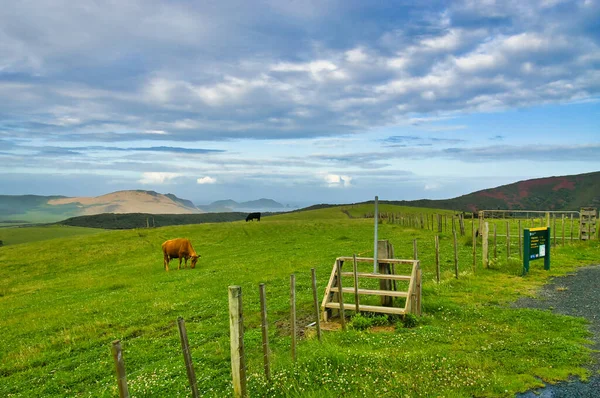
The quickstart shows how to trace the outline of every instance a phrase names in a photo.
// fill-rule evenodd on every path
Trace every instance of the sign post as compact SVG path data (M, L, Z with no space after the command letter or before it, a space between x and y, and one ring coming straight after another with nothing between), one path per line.
M550 236L550 227L540 227L538 228L529 228L524 229L523 275L526 275L529 270L529 264L530 260L534 260L542 258L544 259L544 270L550 270L550 249L551 245Z

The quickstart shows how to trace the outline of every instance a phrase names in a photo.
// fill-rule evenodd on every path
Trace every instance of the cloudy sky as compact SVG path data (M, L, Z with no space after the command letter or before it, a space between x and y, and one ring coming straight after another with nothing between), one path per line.
M600 167L600 0L419 1L289 0L169 0L0 1L0 194L93 196L123 189L145 189L174 194L201 204L220 199L249 200L265 197L289 204L340 203L368 200L377 195L382 199L447 198L524 179L598 171Z

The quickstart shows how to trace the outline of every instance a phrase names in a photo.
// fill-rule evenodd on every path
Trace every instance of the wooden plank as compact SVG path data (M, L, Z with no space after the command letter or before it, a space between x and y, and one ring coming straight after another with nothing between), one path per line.
M328 315L326 310L325 309L325 305L330 299L330 289L333 285L336 275L337 269L336 271L337 262L338 261L336 261L333 266L333 267L328 284L325 291L324 297L322 301L321 307L323 311L323 319L326 323L328 320Z
M377 261L388 263L413 265L415 262L415 260L397 259L387 259L381 258ZM369 257L356 257L357 262L366 262L371 263L373 262L373 258ZM353 257L351 256L344 256L336 258L339 260L346 261L353 261Z
M359 310L359 306L358 277L357 268L356 255L353 255L354 258L353 263L353 271L354 283L355 295L356 311L358 314Z
M387 290L383 290L361 289L356 289L358 294L369 295L375 295L395 297L408 297L408 292L404 292ZM354 288L342 288L342 293L356 293ZM339 292L339 287L331 287L331 291L335 292Z
M360 272L355 273L358 277L376 279L387 279L401 281L408 281L412 278L408 275L378 274ZM341 272L342 276L354 276L354 272Z
M332 291L337 288L340 308L340 317L342 329L344 331L346 331L345 313L343 293L344 292L342 283L341 272L341 268L342 260L336 261L337 273L338 276L337 281L337 287L332 287L331 290Z
M393 307L386 307L378 306L364 305L360 304L359 307L359 311L373 312L389 314L396 314L401 315L405 314L405 310L401 308ZM340 309L339 303L332 303L327 303L326 308L336 309ZM353 306L348 308L354 308Z

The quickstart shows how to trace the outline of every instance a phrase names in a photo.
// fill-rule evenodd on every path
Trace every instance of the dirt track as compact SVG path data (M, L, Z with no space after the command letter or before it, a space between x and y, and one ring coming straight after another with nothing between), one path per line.
M545 286L536 298L526 298L518 300L514 305L517 307L528 308L550 309L557 313L585 318L590 322L589 329L593 334L592 339L595 343L590 347L594 350L600 350L600 265L579 268L576 273L554 279L551 283ZM593 375L586 384L576 379L547 386L543 388L517 395L518 398L570 398L574 397L589 398L600 398L600 352L593 352L593 362L589 367Z

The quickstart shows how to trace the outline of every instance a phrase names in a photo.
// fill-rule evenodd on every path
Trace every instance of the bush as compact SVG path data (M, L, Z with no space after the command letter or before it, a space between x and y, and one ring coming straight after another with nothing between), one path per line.
M373 326L373 320L372 318L368 318L360 314L356 314L352 319L351 323L351 327L356 330L365 330L372 326Z
M419 319L413 314L409 313L404 315L403 319L399 322L396 323L396 329L405 328L413 328L417 326L419 322Z

